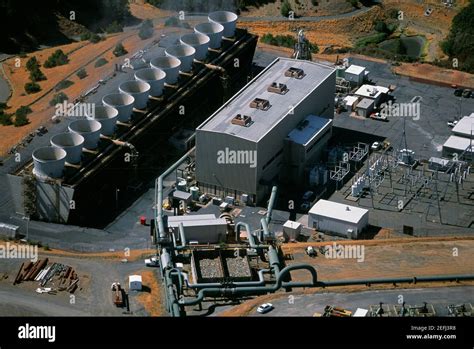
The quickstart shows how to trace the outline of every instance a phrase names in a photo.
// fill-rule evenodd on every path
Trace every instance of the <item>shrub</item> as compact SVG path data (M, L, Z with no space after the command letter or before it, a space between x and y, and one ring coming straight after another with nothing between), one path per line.
M58 49L49 57L48 58L44 64L45 69L46 68L50 68L66 64L70 61L69 60L67 56L62 50Z
M179 21L177 17L169 17L165 22L165 24L163 25L173 27L179 26Z
M292 10L291 6L287 0L284 0L282 4L281 9L280 11L282 16L287 17L291 14L290 13Z
M92 33L88 31L85 32L80 35L80 40L83 41L90 40L92 36Z
M115 48L113 52L113 54L117 57L123 56L124 55L129 52L124 48L124 47L122 43L118 43Z
M0 111L5 110L3 109L7 109L8 106L7 105L5 102L0 102Z
M90 39L89 39L91 43L97 43L101 41L102 39L103 38L99 35L95 33L91 35Z
M114 33L123 32L123 25L122 25L116 21L114 21L108 25L105 30L106 33L110 34Z
M100 58L95 62L94 66L97 68L102 66L108 63L108 61L104 58Z
M85 79L83 78L87 77L87 73L85 69L83 68L79 70L76 74L76 76L80 79Z
M4 126L8 126L13 124L12 117L12 115L10 114L6 114L2 111L0 111L0 124Z
M25 91L29 94L32 94L41 91L41 89L40 85L35 82L27 82L24 87Z
M43 81L47 79L46 77L43 73L39 68L34 68L34 69L30 71L29 79L33 82Z
M62 80L55 86L55 90L58 91L65 89L69 87L74 84L74 82L69 80Z
M49 102L50 106L55 106L55 105L63 103L63 102L68 100L68 96L63 92L61 92L59 93L54 95L52 100Z
M153 26L153 22L150 20L145 20L142 24L139 31L138 36L143 40L147 39L153 36L154 29Z
M31 113L32 111L30 107L26 106L21 106L16 110L15 114L14 127L19 127L28 124L29 122L27 115Z

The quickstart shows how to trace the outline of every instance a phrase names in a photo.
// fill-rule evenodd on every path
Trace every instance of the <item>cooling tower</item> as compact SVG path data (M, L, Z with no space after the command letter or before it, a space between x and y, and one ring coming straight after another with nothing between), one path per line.
M235 33L236 24L238 17L235 13L227 11L217 11L209 14L208 18L209 22L221 24L224 27L223 34L224 37L233 37Z
M85 140L83 136L77 133L65 132L66 133L55 134L50 140L51 145L65 150L67 154L65 160L68 163L72 164L76 164L81 162L82 151L84 144Z
M101 134L108 136L113 135L115 131L116 124L119 114L118 110L116 108L108 106L96 106L94 115L89 115L87 112L86 115L87 119L94 120L98 121L101 125Z
M179 69L183 72L188 72L192 70L192 66L196 50L191 46L184 44L174 45L169 47L165 50L165 54L169 57L174 57L180 60L181 64Z
M181 36L180 41L183 44L191 46L195 49L195 53L194 58L198 60L205 60L208 54L208 51L210 40L209 36L199 33L190 33Z
M163 90L166 74L162 69L156 68L145 68L136 72L134 76L136 80L141 81L148 83L151 87L150 91L150 95L156 97L163 95Z
M169 84L174 84L178 81L179 73L181 62L178 58L167 56L162 56L154 58L150 62L151 68L157 68L162 70L166 73L165 82Z
M216 49L220 47L221 45L222 37L224 28L221 24L212 22L207 22L209 23L202 23L195 26L194 28L194 32L206 35L210 38L210 42L209 44L210 48Z
M32 154L34 165L34 174L38 177L62 178L63 174L66 156L67 154L65 150L57 147L47 146L35 149Z
M134 107L138 109L144 109L146 108L151 87L148 83L141 81L134 80L130 80L120 84L119 89L120 93L131 95L135 99L134 103Z
M116 93L107 95L102 98L102 102L104 106L109 106L117 109L118 113L118 121L125 122L129 121L133 112L133 106L135 100L133 96L127 94L119 93Z
M101 125L98 121L94 120L77 120L70 123L68 127L69 131L80 135L84 137L84 143L83 147L87 149L96 149L98 145L100 138Z

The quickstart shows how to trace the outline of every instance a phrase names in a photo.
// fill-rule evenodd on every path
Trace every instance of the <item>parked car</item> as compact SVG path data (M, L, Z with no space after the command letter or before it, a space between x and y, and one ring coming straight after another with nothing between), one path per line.
M380 114L382 113L376 112L378 113L371 114L370 117L371 118L375 120L387 121L385 120L387 120L387 116L385 115Z
M261 314L265 314L274 309L273 305L270 303L263 303L265 304L261 304L257 309L257 312Z
M373 144L372 142L371 149L375 151L380 149L381 147L381 143L379 142L374 142Z
M158 267L159 265L159 258L155 256L152 257L144 260L145 265L148 267Z
M452 120L447 122L447 126L451 127L451 128L455 127L458 122L457 120Z
M464 89L460 88L458 88L454 90L454 95L459 97L462 96L462 95L464 91Z
M433 11L433 9L431 8L427 8L424 14L426 16L430 16Z
M472 94L472 91L469 89L465 89L462 94L462 97L466 98L470 98Z
M300 205L300 209L303 211L308 211L310 208L310 202L306 201L304 202Z

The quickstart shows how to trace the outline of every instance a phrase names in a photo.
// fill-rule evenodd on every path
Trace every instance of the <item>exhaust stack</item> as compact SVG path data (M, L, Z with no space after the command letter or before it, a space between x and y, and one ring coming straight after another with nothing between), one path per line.
M166 73L165 82L168 84L174 84L178 81L179 73L181 62L178 58L174 57L166 56L162 56L154 58L150 62L150 66L153 68L157 68L162 70Z
M235 33L236 24L238 17L235 13L228 11L216 11L209 14L208 19L210 23L215 23L220 24L224 27L223 34L224 37L233 37Z
M133 112L133 105L135 100L134 97L128 94L118 93L112 93L114 94L109 94L103 97L102 100L103 105L115 108L118 112L118 121L123 122L128 122L130 119Z
M89 113L85 113L88 120L94 120L98 121L101 125L101 134L108 136L113 135L115 131L116 124L119 114L118 110L116 108L108 106L96 106L94 115L89 115Z
M210 40L209 36L199 33L190 33L181 36L180 41L183 44L191 46L195 49L195 54L194 58L198 60L205 60L208 54L208 51Z
M156 68L145 68L136 72L134 76L137 81L141 81L147 83L151 86L150 95L154 97L158 97L162 95L163 91L166 74L162 69Z
M120 84L119 89L120 93L131 95L135 99L133 104L135 108L140 109L145 109L147 106L149 94L151 88L150 84L142 81L131 80Z
M215 49L219 48L221 45L224 28L221 24L212 22L204 23L199 24L194 27L194 32L206 35L211 39L209 44L210 48Z
M34 168L33 172L36 177L40 179L55 178L61 178L63 174L66 156L67 154L65 150L57 147L49 146L38 148L32 154L34 164Z
M192 70L192 66L196 50L191 46L184 44L179 44L168 47L165 51L166 56L171 57L175 57L181 61L180 71L184 72L188 72Z
M82 152L83 145L85 140L83 136L77 133L65 132L53 136L50 140L51 145L58 148L62 149L66 151L66 155L65 162L72 164L77 164L81 162Z
M98 121L92 120L77 120L70 123L68 127L69 131L80 135L84 137L84 148L92 150L97 148L100 137L100 133L102 125Z

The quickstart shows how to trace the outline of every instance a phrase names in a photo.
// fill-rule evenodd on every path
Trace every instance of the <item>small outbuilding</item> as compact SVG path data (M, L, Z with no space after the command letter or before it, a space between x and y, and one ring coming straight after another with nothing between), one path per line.
M142 276L140 275L130 275L129 278L129 290L132 291L141 291L142 289Z

